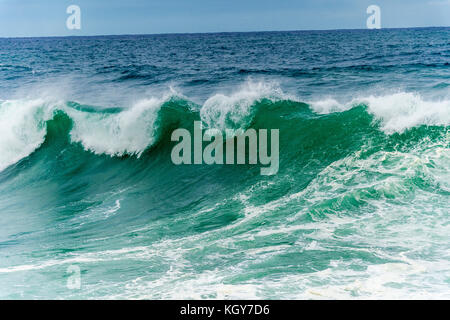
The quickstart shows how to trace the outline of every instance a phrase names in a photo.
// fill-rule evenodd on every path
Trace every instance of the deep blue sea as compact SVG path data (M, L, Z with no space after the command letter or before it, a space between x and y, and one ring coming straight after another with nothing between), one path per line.
M0 299L233 299L450 298L450 28L155 35L0 39ZM260 165L175 165L171 160L171 133L179 127L192 131L194 121L201 121L204 128L231 129L279 129L279 169L276 175L260 175Z

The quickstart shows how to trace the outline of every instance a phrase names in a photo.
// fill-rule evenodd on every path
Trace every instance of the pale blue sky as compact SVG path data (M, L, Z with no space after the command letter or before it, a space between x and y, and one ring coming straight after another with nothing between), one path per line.
M366 8L373 3L381 7L381 25L386 28L405 27L450 26L450 0L119 0L0 0L0 37L32 36L85 35L205 32L293 30L330 29L366 28ZM65 9L72 4L78 5L81 9L81 30L67 30L66 25L67 14Z

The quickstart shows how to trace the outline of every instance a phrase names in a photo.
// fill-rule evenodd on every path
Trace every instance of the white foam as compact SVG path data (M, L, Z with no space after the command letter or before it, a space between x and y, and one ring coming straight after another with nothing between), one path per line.
M390 134L397 132L401 133L408 129L422 125L437 126L448 126L450 123L450 100L424 100L418 93L406 92L401 92L393 94L355 98L345 103L341 103L331 97L310 103L312 110L320 114L326 114L345 111L362 104L367 105L367 111L381 121L381 128L385 133Z
M216 94L207 99L200 111L200 115L203 122L209 127L223 130L226 128L242 128L246 125L252 112L251 108L256 103L265 98L275 101L289 98L284 94L277 84L273 82L259 82L247 81L236 91L228 95L222 94Z
M140 156L147 147L154 143L156 136L155 122L157 118L159 110L165 99L152 98L139 101L134 106L119 113L114 114L96 113L89 113L68 109L67 112L74 122L73 128L71 132L71 137L72 141L81 143L85 149L98 154L107 154L113 156L120 156L127 154Z
M388 133L398 132L402 132L407 129L421 125L438 126L448 126L450 123L450 100L432 101L425 101L418 94L401 92L396 94L385 96L371 96L365 99L367 102L369 112L378 118L382 120L382 130Z
M54 100L41 98L30 100L9 100L0 102L0 171L28 156L44 142L46 133L46 121L51 120L56 111L64 111L73 121L73 127L70 133L72 142L80 142L85 150L100 154L105 154L113 156L121 156L125 154L140 156L146 149L155 142L156 136L155 122L160 108L164 102L168 100L169 96L161 98L153 98L141 100L136 103L130 108L118 113L84 112L68 107L65 103Z
M0 103L0 171L29 155L44 142L46 131L46 126L45 121L51 119L52 115L52 109L51 105L46 103L40 99L35 100L30 100L26 101L16 100L5 101Z

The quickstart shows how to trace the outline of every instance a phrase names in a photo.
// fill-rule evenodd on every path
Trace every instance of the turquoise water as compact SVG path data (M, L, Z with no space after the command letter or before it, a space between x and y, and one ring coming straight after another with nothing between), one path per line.
M14 299L31 298L70 299L87 298L210 299L450 298L450 130L450 67L450 28L417 29L172 35L65 38L0 39L0 298ZM174 144L169 137L177 127L192 131L194 121L202 121L205 128L280 129L280 166L277 175L261 176L259 165L173 165L170 155ZM80 287L70 287L74 269L80 271Z

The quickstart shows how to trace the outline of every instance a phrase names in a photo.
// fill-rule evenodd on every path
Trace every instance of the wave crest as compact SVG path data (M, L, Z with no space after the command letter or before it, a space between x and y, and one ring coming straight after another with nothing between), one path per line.
M116 114L94 113L88 113L72 109L66 109L66 111L74 123L71 133L71 140L82 144L85 149L97 154L107 154L113 156L122 156L125 154L140 156L145 149L155 141L156 137L155 122L157 118L159 109L165 100L153 98L140 101L132 107Z
M0 104L0 171L26 157L30 154L44 142L46 131L46 122L52 118L53 113L49 104L41 99L26 101L6 101Z
M211 97L202 105L197 105L173 92L161 98L152 98L141 100L128 109L104 109L79 105L73 102L47 101L43 99L29 100L13 100L0 102L0 171L28 156L44 142L47 134L47 121L51 120L57 112L64 112L71 120L70 141L82 145L86 151L113 156L135 155L139 157L150 147L156 144L162 135L166 136L168 128L174 129L194 119L200 119L209 128L229 129L246 128L256 119L263 121L259 126L286 126L285 130L290 131L303 130L295 127L295 121L288 126L284 121L292 116L284 114L300 112L301 105L309 108L295 98L286 95L276 84L248 82L230 95L218 94ZM447 127L450 123L450 104L448 100L434 101L425 101L419 95L411 93L399 93L391 95L356 99L343 105L334 99L326 99L310 104L311 114L305 117L320 117L320 114L343 112L361 105L366 107L360 111L369 113L376 120L373 125L388 134L401 133L407 129L423 125ZM289 132L288 136L295 137L295 133ZM271 123L276 117L279 122ZM259 111L264 107L264 112Z
M345 111L359 105L363 105L367 107L367 111L377 119L381 121L381 130L388 134L397 133L401 133L408 129L422 125L435 126L450 126L450 100L444 100L430 101L424 100L419 94L408 92L400 92L395 94L380 96L371 96L354 99L347 103L341 103L334 99L328 98L314 102L310 105L314 111L321 114L326 114Z
M252 82L250 81L241 86L239 90L229 95L221 94L217 94L206 100L200 111L201 120L210 128L217 128L223 130L227 128L232 129L243 128L247 126L251 120L252 116L254 112L253 107L264 99L274 102L284 100L288 100L293 98L285 94L275 83L261 82Z

